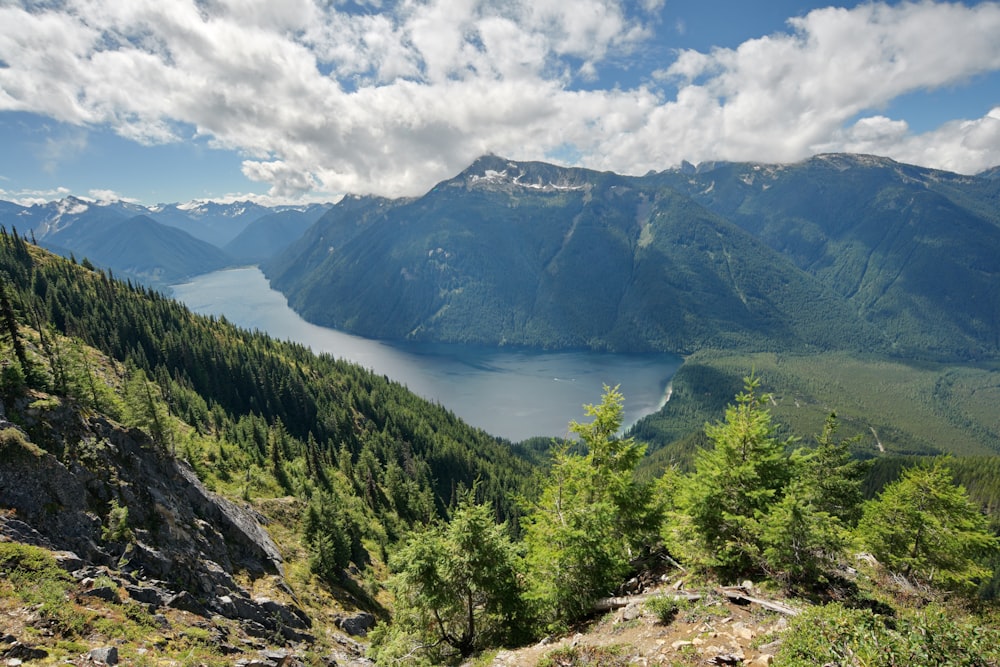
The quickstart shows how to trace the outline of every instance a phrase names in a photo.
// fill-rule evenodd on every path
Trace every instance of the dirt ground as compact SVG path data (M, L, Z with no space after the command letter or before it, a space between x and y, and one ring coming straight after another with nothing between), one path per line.
M719 592L708 591L699 601L683 602L675 619L665 625L645 604L651 593L637 597L627 606L607 613L579 631L563 637L549 638L533 646L499 652L490 664L494 667L532 667L554 651L575 647L584 655L586 647L616 647L619 652L610 665L752 665L756 667L770 665L779 646L782 632L788 626L788 617L751 603L737 604ZM577 662L567 658L556 661L556 665L599 664L581 659ZM676 591L665 586L651 594L671 595Z

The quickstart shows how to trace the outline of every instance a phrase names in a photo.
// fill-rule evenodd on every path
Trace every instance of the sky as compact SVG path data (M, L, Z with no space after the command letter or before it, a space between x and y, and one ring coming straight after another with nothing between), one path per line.
M806 0L179 0L0 0L0 198L28 204L71 195L143 203L252 199L264 204L333 200L345 193L418 196L485 154L636 174L711 160L791 163L822 152L867 152L914 164L969 174L1000 164L1000 2L844 2L834 5Z

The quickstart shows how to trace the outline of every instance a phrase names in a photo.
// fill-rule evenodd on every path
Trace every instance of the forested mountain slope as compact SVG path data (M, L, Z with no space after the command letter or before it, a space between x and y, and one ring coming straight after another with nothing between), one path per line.
M296 244L263 267L274 287L286 293L292 306L310 321L375 338L404 338L557 348L689 351L703 346L807 349L812 346L880 349L884 341L833 292L752 236L685 197L650 180L486 157L416 200L349 199L334 207Z
M356 474L382 502L389 502L380 489L388 467L412 488L409 501L424 503L422 511L443 512L460 487L470 488L478 478L480 493L493 499L502 515L512 514L510 494L523 480L531 466L513 453L509 444L465 425L450 412L413 395L398 384L328 355L315 356L305 347L242 331L221 320L193 315L183 306L149 289L110 280L105 273L90 271L55 257L6 232L0 250L0 270L8 300L22 325L73 337L156 381L171 411L201 433L233 431L260 448L253 456L266 455L274 428L281 432L289 452L307 448L318 461L360 464Z
M881 331L901 354L977 358L995 356L1000 348L1000 184L996 179L966 176L902 164L873 156L832 154L818 156L797 164L714 163L658 174L658 180L687 194L774 248L847 300L853 310Z
M909 166L870 156L826 155L792 165L715 163L634 177L486 157L416 200L348 199L332 209L300 241L263 267L274 285L306 319L368 336L536 346L687 352L706 347L737 347L741 349L849 349L944 359L980 359L1000 352L1000 221L997 179L963 176Z

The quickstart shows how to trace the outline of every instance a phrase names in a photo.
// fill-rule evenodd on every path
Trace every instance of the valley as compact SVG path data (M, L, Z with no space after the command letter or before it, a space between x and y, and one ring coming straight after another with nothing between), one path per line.
M226 219L202 240L145 214L129 217L86 202L31 212L45 223L15 232L4 223L0 245L0 616L15 632L0 651L9 660L111 661L171 665L492 664L584 664L584 654L686 665L709 658L800 665L841 641L856 654L888 650L895 660L919 665L918 654L989 665L996 663L1000 488L1000 369L997 365L995 178L948 175L866 156L820 156L796 165L711 164L634 177L486 157L418 199L345 198L306 224L298 212L271 221L252 244ZM738 589L779 609L801 609L801 622L739 612L724 592ZM593 611L607 595L655 592L657 603L607 615ZM135 263L162 242L164 265ZM222 246L261 263L262 270L241 266ZM928 637L955 637L945 657ZM289 243L264 255L276 228ZM79 244L50 254L42 240ZM167 279L179 301L158 291ZM309 322L340 326L365 340Z
M681 363L680 357L664 353L620 354L582 350L548 351L477 347L458 344L397 342L369 340L305 322L287 306L284 296L270 288L262 274L256 268L241 268L206 274L172 288L172 295L200 315L223 316L238 327L264 332L279 340L290 340L306 346L316 353L325 353L357 364L400 383L424 398L441 404L472 425L514 442L536 436L566 437L566 416L578 413L584 404L593 403L603 392L603 386L620 384L625 396L625 427L662 408L671 377Z

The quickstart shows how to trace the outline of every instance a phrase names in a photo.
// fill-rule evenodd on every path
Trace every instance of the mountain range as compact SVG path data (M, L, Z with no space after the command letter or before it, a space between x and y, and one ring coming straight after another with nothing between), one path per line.
M257 264L302 316L315 323L374 338L426 340L558 349L689 352L704 348L805 351L841 349L945 360L994 358L1000 350L1000 179L996 168L971 177L866 155L827 153L793 164L711 162L633 176L485 156L420 197L397 199L346 195L338 204L267 208L250 202L170 204L146 207L124 202L96 202L73 198L27 207L0 201L0 225L16 229L66 257L72 255L142 283L163 289L188 277L234 265Z
M11 202L0 202L0 225L31 235L40 245L63 255L87 259L94 264L141 283L162 288L191 276L234 265L255 263L282 249L328 209L328 205L315 204L298 207L266 207L247 201L228 204L197 202L146 207L128 202L96 202L68 196L61 200L25 207Z
M272 283L307 320L374 338L456 341L491 345L687 352L707 346L770 350L848 349L937 359L972 359L996 356L1000 348L1000 181L991 173L967 176L906 165L875 156L831 154L794 164L708 163L635 177L485 156L457 176L412 199L346 198L328 211L301 238L261 266Z

